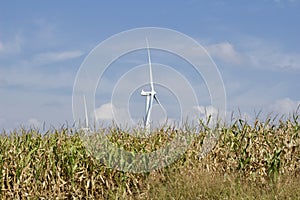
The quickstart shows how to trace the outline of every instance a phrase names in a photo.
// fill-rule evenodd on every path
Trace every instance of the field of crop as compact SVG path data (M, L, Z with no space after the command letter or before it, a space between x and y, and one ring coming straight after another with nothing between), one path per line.
M177 129L170 127L165 127L157 130L154 135L148 138L137 138L117 128L105 129L108 139L117 146L131 152L151 152L168 143L175 133L193 134L195 138L190 146L178 160L166 167L145 173L134 173L119 171L108 167L89 154L80 136L81 132L70 128L64 128L48 131L42 134L36 129L22 129L9 132L2 131L0 138L0 199L300 199L300 132L299 115L295 115L289 119L281 120L275 123L271 118L264 121L257 120L251 125L240 119L235 120L231 125L222 125L219 129L221 134L213 150L203 156L199 153L205 137L211 130L206 124L200 122L196 127ZM105 130L98 130L98 134Z

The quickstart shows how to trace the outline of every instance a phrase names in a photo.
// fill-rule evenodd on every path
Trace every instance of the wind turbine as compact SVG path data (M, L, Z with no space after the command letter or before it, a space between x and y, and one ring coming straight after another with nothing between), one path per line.
M141 96L146 96L146 102L145 113L144 126L146 130L147 133L151 132L150 131L151 116L153 101L153 99L161 106L160 102L157 97L156 94L156 90L155 92L154 87L152 73L152 69L150 51L149 44L147 38L146 39L147 46L148 60L149 67L150 85L150 91L146 91L142 90L141 92Z
M81 129L84 131L85 131L85 132L90 130L89 127L88 115L87 111L87 107L85 95L83 97L84 105L85 119L85 127Z

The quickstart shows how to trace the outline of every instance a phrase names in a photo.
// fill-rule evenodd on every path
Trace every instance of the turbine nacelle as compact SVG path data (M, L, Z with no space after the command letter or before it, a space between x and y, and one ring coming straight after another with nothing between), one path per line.
M152 96L156 95L156 92L154 91L146 91L142 90L141 92L141 96L147 96L154 95Z

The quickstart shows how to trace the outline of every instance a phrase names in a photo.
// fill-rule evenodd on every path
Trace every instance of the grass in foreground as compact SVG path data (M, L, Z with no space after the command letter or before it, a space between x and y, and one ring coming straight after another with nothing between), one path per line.
M137 174L119 171L109 168L88 154L79 133L71 129L63 129L50 131L43 135L36 130L26 130L22 129L8 134L3 132L0 137L0 199L300 199L300 128L298 115L293 118L273 125L269 119L264 122L256 121L252 126L242 120L238 120L230 126L220 128L221 135L214 149L207 155L200 160L199 155L204 136L211 130L203 122L196 128L190 130L188 134L196 134L195 139L187 151L175 162L165 168L150 172ZM164 145L171 138L174 131L183 132L187 130L176 130L169 127L158 131L154 136L139 141L128 134L117 129L110 129L108 136L111 142L131 152L150 152Z

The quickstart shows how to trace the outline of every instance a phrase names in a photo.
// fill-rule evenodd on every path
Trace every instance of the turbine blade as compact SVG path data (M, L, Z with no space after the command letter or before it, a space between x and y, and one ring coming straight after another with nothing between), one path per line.
M154 91L153 80L152 73L152 69L151 58L149 45L147 37L146 39L147 47L148 57L149 71L150 79L150 83L151 91Z
M151 115L150 107L147 108L149 109L147 109L144 123L145 127L148 126L148 125L150 121L150 113Z
M85 117L85 125L87 129L89 125L88 119L87 108L85 94L83 97L85 98L83 99L84 101Z
M158 98L157 99L157 95L154 95L154 98L159 105L161 105L161 104Z
M147 107L145 119L146 119L145 121L145 125L148 126L149 126L149 125L151 121L151 115L153 103L154 96L153 95L149 95L148 97L147 95Z
M158 95L154 95L154 98L161 108L165 114L166 116L167 114L166 109L164 107L160 102L157 96Z

